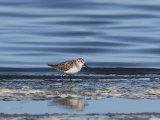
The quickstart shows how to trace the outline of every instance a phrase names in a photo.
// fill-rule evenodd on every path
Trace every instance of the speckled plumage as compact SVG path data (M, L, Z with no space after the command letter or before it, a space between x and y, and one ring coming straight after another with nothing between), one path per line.
M74 66L76 61L74 60L69 60L71 61L67 61L57 64L48 64L48 66L50 66L57 70L62 72L67 71Z
M78 58L78 59L66 61L58 64L49 64L47 65L59 71L64 73L65 74L71 74L69 75L73 74L78 73L84 65L87 67L84 60L82 58ZM63 78L63 75L62 76ZM71 78L70 79L71 81Z

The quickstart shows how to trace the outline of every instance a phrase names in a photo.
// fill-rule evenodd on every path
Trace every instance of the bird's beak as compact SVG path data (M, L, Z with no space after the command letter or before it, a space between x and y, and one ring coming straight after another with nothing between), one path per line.
M84 66L88 68L90 68L85 64L84 62Z

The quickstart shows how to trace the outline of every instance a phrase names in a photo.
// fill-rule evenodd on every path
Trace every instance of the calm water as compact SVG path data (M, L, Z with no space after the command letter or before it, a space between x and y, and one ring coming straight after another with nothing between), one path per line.
M41 114L50 113L48 114L57 113L76 114L86 114L95 113L99 114L108 113L139 113L148 112L152 113L154 112L158 113L160 110L160 101L158 100L133 100L121 99L113 98L115 99L109 98L106 100L98 100L100 101L95 100L87 101L89 100L82 101L84 100L70 99L63 99L44 101L0 101L0 104L3 109L0 109L1 114L2 113L6 113L15 114L15 113L20 114L26 113L31 114Z
M160 68L160 33L159 35L160 27L160 0L93 0L82 0L78 1L72 0L29 0L25 1L19 0L0 0L0 42L0 67L15 68L38 68L40 67L45 68L47 63L54 63L65 60L80 57L84 57L90 66L102 67L149 67Z

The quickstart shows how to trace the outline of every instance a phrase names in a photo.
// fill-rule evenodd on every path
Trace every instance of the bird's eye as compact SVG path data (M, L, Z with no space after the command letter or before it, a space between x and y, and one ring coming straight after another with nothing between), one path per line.
M83 61L80 62L83 63Z

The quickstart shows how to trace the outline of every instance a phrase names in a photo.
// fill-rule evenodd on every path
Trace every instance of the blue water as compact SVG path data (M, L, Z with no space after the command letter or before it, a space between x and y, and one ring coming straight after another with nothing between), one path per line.
M141 67L160 68L160 33L159 35L160 27L160 0L85 0L28 0L24 1L20 0L0 0L0 63L0 67L13 68L45 68L47 63L56 63L62 61L79 57L83 57L87 62L89 66L104 67Z
M78 101L81 102L73 106L69 105L62 105L64 104L57 105L53 102L51 105L51 100L49 101L7 101L0 101L0 104L3 109L0 109L0 112L4 113L15 114L15 113L20 114L26 113L31 114L35 114L54 113L64 113L73 114L77 113L79 114L98 113L132 113L155 112L160 112L160 104L159 106L160 101L158 100L145 100L147 99L141 100L133 100L116 98L112 99L113 98L107 98L109 99L99 100L100 101L95 100L87 101L88 100L82 101ZM82 106L78 104L83 104L83 108L80 107Z

